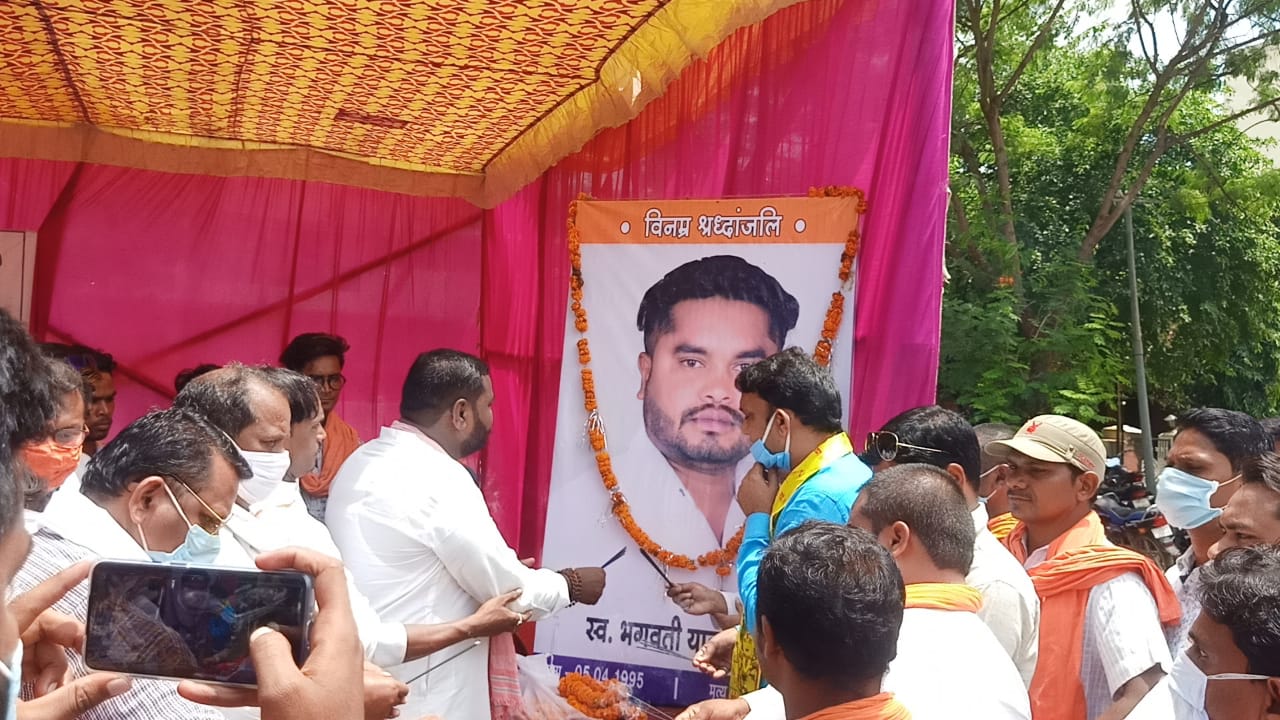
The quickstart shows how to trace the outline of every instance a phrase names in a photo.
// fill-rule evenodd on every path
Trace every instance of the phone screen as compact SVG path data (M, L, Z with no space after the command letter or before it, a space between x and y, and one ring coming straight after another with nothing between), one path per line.
M255 630L266 625L284 634L290 641L299 667L306 659L313 600L311 578L304 573L107 561L97 563L92 570L86 625L85 661L90 669L241 685L256 685L256 677L249 653L249 639Z

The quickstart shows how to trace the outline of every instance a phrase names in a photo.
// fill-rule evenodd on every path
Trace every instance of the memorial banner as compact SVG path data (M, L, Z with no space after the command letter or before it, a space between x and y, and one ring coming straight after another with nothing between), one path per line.
M853 343L853 263L864 204L860 192L832 190L814 197L661 201L579 201L571 213L570 246L575 268L567 325L543 563L552 568L599 565L626 551L608 567L607 588L599 605L573 607L538 625L535 645L563 673L576 672L625 682L639 698L655 705L682 705L723 694L726 687L693 669L691 657L718 629L712 616L688 614L667 597L668 583L700 583L711 602L735 614L736 581L733 563L744 517L736 501L737 485L752 463L733 380L741 369L787 347L800 346L829 364L849 410Z

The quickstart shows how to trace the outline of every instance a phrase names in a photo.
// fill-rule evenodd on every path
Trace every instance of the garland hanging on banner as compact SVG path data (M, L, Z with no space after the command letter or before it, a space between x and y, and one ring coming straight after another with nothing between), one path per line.
M584 279L582 270L581 233L577 225L578 201L590 199L585 194L569 205L567 225L568 246L571 264L570 290L575 329L582 335L577 344L585 409L588 414L588 437L604 487L610 493L612 513L638 547L666 566L692 571L702 567L714 568L720 576L731 574L743 537L741 526L725 547L710 551L694 559L686 555L671 552L654 541L636 522L614 474L600 415L590 363L591 359L590 347L586 335L589 325L583 298ZM814 359L823 366L829 365L838 332L842 322L846 297L852 286L852 267L860 246L860 235L857 228L852 228L848 234L837 275L840 281L839 290L832 295L819 340L814 351ZM856 188L830 186L810 189L808 197L857 197L859 219L866 213L865 195Z

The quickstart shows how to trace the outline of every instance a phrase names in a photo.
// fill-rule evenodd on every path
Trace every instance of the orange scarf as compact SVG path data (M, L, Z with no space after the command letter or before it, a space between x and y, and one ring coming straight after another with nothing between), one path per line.
M978 590L968 585L951 583L914 583L906 586L905 608L916 608L977 613L982 607L982 595Z
M1005 513L990 519L987 526L989 531L999 540L1004 541L1010 534L1016 526L1019 521L1010 513Z
M1049 545L1047 561L1028 571L1041 601L1041 618L1039 652L1041 658L1053 658L1053 662L1038 666L1030 690L1033 717L1060 720L1083 720L1088 712L1080 675L1085 614L1091 588L1130 572L1136 572L1141 576L1155 599L1161 621L1165 626L1177 624L1181 615L1177 597L1164 575L1151 560L1133 551L1107 544L1104 526L1095 513L1091 513ZM1027 530L1020 522L1004 543L1019 561L1025 563L1029 554L1025 542Z
M325 422L326 439L324 443L320 472L307 474L298 479L302 487L308 494L317 497L327 497L330 485L344 461L358 448L361 442L355 430L334 412L328 415Z
M910 720L911 716L907 709L890 693L884 692L874 696L826 708L807 716L802 720Z

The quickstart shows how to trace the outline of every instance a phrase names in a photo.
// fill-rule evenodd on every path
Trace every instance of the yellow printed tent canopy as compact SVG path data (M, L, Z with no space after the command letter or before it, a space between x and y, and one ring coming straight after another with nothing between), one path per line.
M186 173L275 177L326 181L422 195L460 196L485 207L496 204L606 127L623 124L660 93L686 65L734 31L798 0L138 0L0 0L0 155L93 162Z

